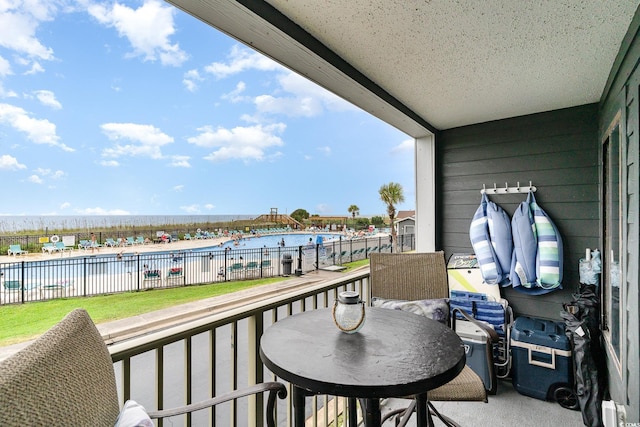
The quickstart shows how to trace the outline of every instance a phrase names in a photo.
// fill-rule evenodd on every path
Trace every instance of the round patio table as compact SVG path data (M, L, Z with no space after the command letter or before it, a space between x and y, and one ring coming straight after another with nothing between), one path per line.
M350 426L355 419L355 398L363 399L365 426L379 426L381 419L379 398L416 396L417 404L417 426L427 426L427 392L448 382L457 376L465 366L465 354L462 341L450 328L431 319L404 311L367 307L365 323L359 332L352 334L342 333L333 322L331 309L319 309L296 314L276 322L264 331L260 344L260 355L265 366L280 378L291 383L294 409L294 426L303 427L305 422L305 396L319 394L349 397Z

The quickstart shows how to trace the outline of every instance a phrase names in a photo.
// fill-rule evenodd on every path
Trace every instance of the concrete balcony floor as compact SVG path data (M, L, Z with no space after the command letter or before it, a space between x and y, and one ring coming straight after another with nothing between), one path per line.
M538 400L518 393L513 387L510 379L499 380L497 394L489 396L489 403L475 402L433 402L436 409L444 415L450 418L463 427L553 427L551 426L575 427L584 426L581 412L567 409L554 402ZM382 408L384 412L406 406L409 401L400 399L388 399L383 402ZM406 426L415 427L415 415ZM436 427L445 425L439 420L434 418ZM391 421L384 425L394 425Z

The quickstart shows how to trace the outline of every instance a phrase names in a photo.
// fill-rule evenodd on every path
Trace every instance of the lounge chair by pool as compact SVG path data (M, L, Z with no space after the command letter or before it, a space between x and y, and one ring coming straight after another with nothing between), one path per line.
M44 243L42 249L41 247L42 253L46 253L45 252L50 254L58 251L58 249L55 245L54 243L50 242L46 243Z
M143 282L143 289L148 289L153 288L162 283L162 278L160 269L152 269L144 271Z
M19 244L9 245L8 254L9 256L13 255L13 256L26 254L29 252L21 249L21 245Z
M169 286L183 285L185 276L184 277L184 272L182 267L172 267L167 272L166 281L166 285Z
M41 299L48 299L63 298L73 296L74 283L73 280L57 280L57 281L49 283L44 284L39 287L40 291L40 295Z
M55 247L59 250L58 251L64 252L65 251L72 251L73 249L73 247L69 246L65 246L64 242L60 241L59 241L55 243Z

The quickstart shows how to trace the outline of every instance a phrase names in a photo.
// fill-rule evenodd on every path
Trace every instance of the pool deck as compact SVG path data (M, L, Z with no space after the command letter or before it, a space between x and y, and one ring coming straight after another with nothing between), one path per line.
M229 236L221 238L197 239L175 241L170 243L152 243L113 247L103 246L92 251L91 249L78 249L76 248L62 252L47 253L35 252L16 256L0 255L0 263L8 263L26 261L39 261L58 258L83 257L94 255L101 255L110 254L115 255L121 252L124 254L135 254L151 252L157 252L174 251L176 252L217 246L231 240ZM256 239L260 237L250 237ZM250 235L244 236L249 237Z
M128 255L152 252L178 252L217 246L225 243L231 240L230 236L226 237L221 237L202 239L179 240L169 243L151 243L112 247L103 246L92 251L91 249L78 249L77 245L71 250L51 253L45 252L31 252L26 254L14 256L9 256L6 254L0 254L0 263L12 263L24 261L40 261L59 258L71 258L75 257L80 258L94 255L96 256L108 254L114 255L121 253ZM293 232L268 234L266 236L298 234L315 234L308 231L291 231ZM242 236L246 239L260 239L260 237L249 234ZM380 236L385 237L387 233L376 233L376 237ZM374 236L359 236L353 240L361 239Z

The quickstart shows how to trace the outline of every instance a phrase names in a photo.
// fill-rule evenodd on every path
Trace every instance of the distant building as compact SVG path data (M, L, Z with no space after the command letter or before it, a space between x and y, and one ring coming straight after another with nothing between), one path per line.
M410 234L415 234L415 211L398 211L397 217L394 221L394 225L396 228L396 232L398 236Z

